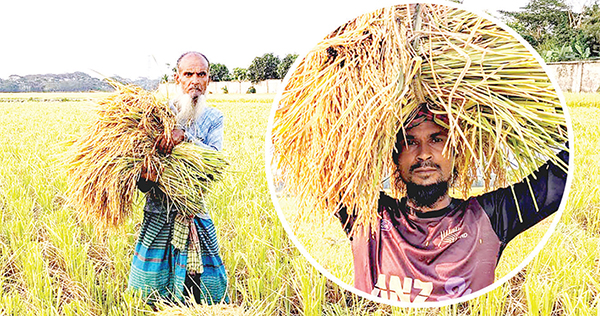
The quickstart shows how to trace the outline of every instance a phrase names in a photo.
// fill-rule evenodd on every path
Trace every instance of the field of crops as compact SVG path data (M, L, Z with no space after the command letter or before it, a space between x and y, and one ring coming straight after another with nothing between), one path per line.
M600 256L596 253L600 242L600 157L597 149L600 144L600 96L586 97L586 102L569 104L575 136L575 175L567 209L547 245L521 273L504 285L484 296L472 301L439 309L402 309L371 303L343 290L320 275L295 248L287 237L277 217L268 191L264 167L264 137L273 95L261 96L211 96L208 103L224 112L226 118L224 151L231 164L231 170L210 196L208 206L217 228L222 254L229 277L232 306L213 308L194 307L194 312L210 315L238 313L272 315L302 314L307 315L362 315L369 312L379 315L458 315L462 314L499 315L600 315ZM130 262L141 218L141 198L134 216L127 221L122 230L108 236L99 235L91 226L78 221L64 204L66 177L59 160L68 140L77 135L90 118L92 102L83 100L96 96L71 94L51 95L0 94L0 266L0 315L148 315L153 313L141 298L126 290ZM185 315L185 311L163 306L162 315ZM334 262L339 258L327 257L327 252L319 254L322 260ZM583 99L576 95L568 95L568 101Z

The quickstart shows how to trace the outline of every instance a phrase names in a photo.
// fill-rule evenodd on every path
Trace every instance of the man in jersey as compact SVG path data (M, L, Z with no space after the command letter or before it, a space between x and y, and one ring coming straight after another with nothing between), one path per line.
M456 298L480 290L494 282L494 271L502 251L514 237L556 211L562 198L567 175L561 168L549 162L538 169L529 179L536 201L534 202L526 182L514 184L514 191L522 217L520 221L511 188L504 188L465 200L451 198L448 193L454 174L453 154L449 151L443 154L444 147L448 139L448 132L442 125L448 126L447 116L433 114L426 104L420 107L414 118L405 124L405 135L399 132L393 157L396 167L396 183L405 183L406 197L396 200L382 193L378 202L378 212L381 216L380 225L363 234L359 230L350 237L354 261L355 287L367 293L390 300L408 302L434 302ZM342 208L338 215L346 231L350 233L355 217ZM564 151L557 154L564 162L568 163L568 153Z

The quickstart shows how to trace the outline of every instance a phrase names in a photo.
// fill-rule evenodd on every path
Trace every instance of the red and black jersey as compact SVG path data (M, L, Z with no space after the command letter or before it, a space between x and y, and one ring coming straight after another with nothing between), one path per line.
M386 299L408 302L434 302L456 298L479 290L493 283L495 268L503 250L509 241L519 234L556 211L563 196L566 180L566 173L556 165L548 162L528 177L529 184L525 180L515 185L464 200L455 199L444 209L423 213L407 208L406 198L396 200L382 193L377 207L380 217L379 226L362 236L358 231L351 236L355 278L354 286L360 290ZM348 215L343 207L338 214L348 233L356 217ZM558 155L564 162L568 163L568 152L562 152ZM523 219L518 216L517 205ZM529 189L529 185L534 193L533 198Z

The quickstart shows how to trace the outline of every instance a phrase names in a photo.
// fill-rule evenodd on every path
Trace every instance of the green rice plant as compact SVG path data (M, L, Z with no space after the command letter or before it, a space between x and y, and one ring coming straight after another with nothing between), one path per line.
M293 261L292 264L294 274L300 276L293 279L293 284L294 288L301 300L300 310L302 310L304 315L310 316L315 315L313 316L321 315L323 308L325 297L325 284L326 278L319 273L314 267L307 268L304 260L297 257L298 260Z
M565 92L564 94L567 101L567 105L574 108L581 107L600 107L600 94L596 93L579 93Z
M597 161L600 161L600 154L596 149L600 144L600 132L597 123L600 118L600 109L596 107L573 107L571 111L573 118L573 127L576 132L575 139L575 153L574 157L575 165L575 177L573 177L572 187L565 214L563 216L563 221L568 224L580 225L584 229L590 232L600 233L600 166ZM568 103L572 100L567 99Z
M289 224L292 231L311 257L312 257L326 270L346 284L352 284L354 279L354 274L350 241L347 235L341 227L339 219L335 218L327 218L322 214L316 214L309 216L297 211L297 205L300 203L293 197L279 197L278 202L284 217Z
M301 255L290 243L274 211L268 191L264 166L264 132L267 126L266 118L273 99L248 100L246 95L225 103L231 96L219 96L218 100L208 99L208 105L218 107L226 116L225 124L224 147L230 162L230 170L221 182L216 183L206 202L218 230L221 252L229 277L229 283L232 287L231 300L252 314L261 315L285 315L298 313L299 304L292 286L292 279L301 276L293 273L290 261Z
M87 119L91 104L87 102L7 102L2 104L0 115L0 135L9 141L0 144L0 206L2 213L0 221L0 262L6 261L6 265L0 267L1 296L7 298L6 304L0 303L1 314L12 315L93 315L108 314L108 310L121 306L122 300L132 295L125 295L127 277L135 236L131 234L101 239L92 225L83 225L65 205L66 176L58 163L57 155L64 151L64 142L77 132ZM139 297L131 300L127 309L135 311L129 315L139 315L150 310ZM131 220L140 222L139 206ZM134 226L128 220L125 224L130 232ZM126 315L121 308L115 315Z
M566 169L566 165L555 156L554 149L564 149L567 136L565 119L558 97L544 71L532 54L512 35L493 23L466 11L435 4L416 4L386 8L363 15L339 27L313 48L299 64L289 79L278 103L273 120L272 140L274 148L273 169L280 169L303 204L302 210L309 213L321 211L332 215L342 204L358 216L355 226L367 227L377 221L376 207L377 199L384 178L394 172L392 157L397 134L404 133L404 124L411 119L420 105L426 102L434 113L448 115L449 140L445 150L454 154L457 177L453 182L455 190L467 196L478 174L483 177L486 191L505 186L528 175L549 159ZM397 197L402 195L403 183L391 183Z

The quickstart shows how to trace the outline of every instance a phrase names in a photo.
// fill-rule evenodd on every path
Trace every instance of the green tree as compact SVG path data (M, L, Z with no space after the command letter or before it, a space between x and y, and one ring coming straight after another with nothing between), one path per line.
M507 18L507 24L517 31L527 41L548 61L555 61L577 59L585 59L598 55L600 45L596 46L599 41L592 35L598 25L598 10L594 11L595 4L584 8L583 13L575 13L564 0L532 0L519 11L499 11Z
M566 43L571 43L570 38L573 34L575 21L571 9L565 4L564 0L532 0L519 11L499 11L508 18L507 24L518 32L536 49L541 48L545 50L558 47Z
M586 46L590 48L590 52L592 56L600 56L600 6L597 2L592 5L585 7L582 13L581 25L581 29L585 37Z
M288 54L282 59L280 64L279 65L277 70L279 79L283 79L287 73L289 69L294 62L298 56L298 54Z
M210 65L210 77L211 81L225 81L230 80L230 76L228 68L223 64L218 63L214 63Z
M248 78L252 83L256 83L263 80L272 79L279 79L277 71L278 67L281 62L279 58L272 53L268 53L260 57L255 57L251 64L248 68Z
M237 81L241 81L248 80L248 70L245 68L235 67L234 69L233 67L233 72L232 79Z

